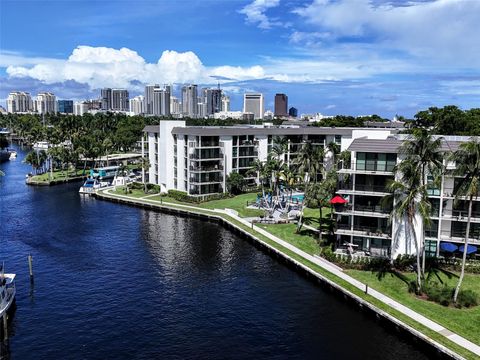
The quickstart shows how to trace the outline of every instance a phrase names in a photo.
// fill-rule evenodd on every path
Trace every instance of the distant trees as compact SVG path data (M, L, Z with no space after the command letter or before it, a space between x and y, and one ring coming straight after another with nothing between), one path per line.
M480 108L475 108L468 110L462 110L453 105L449 105L442 108L432 107L426 110L421 111L416 114L410 126L413 128L421 128L430 129L433 134L444 135L455 135L478 136L480 135Z

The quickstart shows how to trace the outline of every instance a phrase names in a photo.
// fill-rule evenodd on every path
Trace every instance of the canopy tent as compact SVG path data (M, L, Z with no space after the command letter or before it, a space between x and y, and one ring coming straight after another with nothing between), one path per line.
M440 247L441 250L448 252L455 252L458 248L458 246L452 243L446 242L441 242Z
M476 252L477 251L477 247L473 245L468 245L467 248L467 254L471 254ZM458 250L463 253L465 247L463 246L465 245L461 245Z
M348 202L348 201L341 196L339 195L337 195L330 200L330 204L344 204Z

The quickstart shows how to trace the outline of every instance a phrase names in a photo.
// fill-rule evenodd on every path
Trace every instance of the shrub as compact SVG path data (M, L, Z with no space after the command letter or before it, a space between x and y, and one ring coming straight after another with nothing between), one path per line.
M457 302L457 307L467 307L477 306L479 303L479 298L476 292L472 291L474 290L466 289L468 290L460 290L458 295Z
M168 192L168 196L178 201L184 202L195 203L199 203L200 201L200 199L196 197L190 196L185 192L176 190L169 190Z
M433 282L424 286L424 291L427 296L428 300L438 303L444 306L449 306L452 301L453 297L453 289L445 285L441 286L437 283Z

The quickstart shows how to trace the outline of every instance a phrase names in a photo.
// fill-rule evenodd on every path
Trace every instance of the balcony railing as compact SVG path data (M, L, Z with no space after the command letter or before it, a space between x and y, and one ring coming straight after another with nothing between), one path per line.
M371 212L387 214L390 212L389 209L386 209L380 205L367 205L355 204L355 211Z
M224 168L223 165L216 165L214 166L191 166L189 167L190 171L197 172L208 172L223 171Z
M219 183L223 182L223 176L221 175L217 176L211 177L196 177L194 176L190 177L190 183L200 184L207 183Z
M383 172L393 172L396 164L395 162L388 162L380 161L382 162L371 160L366 160L361 162L357 161L358 162L344 163L342 165L342 169L349 169L355 171L362 171Z
M380 185L360 184L355 184L355 190L358 191L373 192L377 192L388 193L389 191L385 185Z
M355 230L353 231L360 231L368 233L366 234L383 235L389 235L391 234L391 230L390 228L380 227L364 226L360 225L354 225L353 229Z
M223 159L223 153L219 151L220 152L208 153L196 153L198 152L189 155L189 158L195 160L206 160L219 159Z

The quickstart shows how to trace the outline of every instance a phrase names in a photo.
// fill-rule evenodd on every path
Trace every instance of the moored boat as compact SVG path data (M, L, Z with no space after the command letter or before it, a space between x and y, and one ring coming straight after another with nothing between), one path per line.
M97 179L89 177L82 186L79 190L79 193L84 194L91 194L95 192L97 190L101 188L106 187L110 185L108 182L102 182Z
M2 265L0 275L0 319L7 313L12 306L15 301L16 290L15 283L15 274L8 274L4 273L3 267Z

